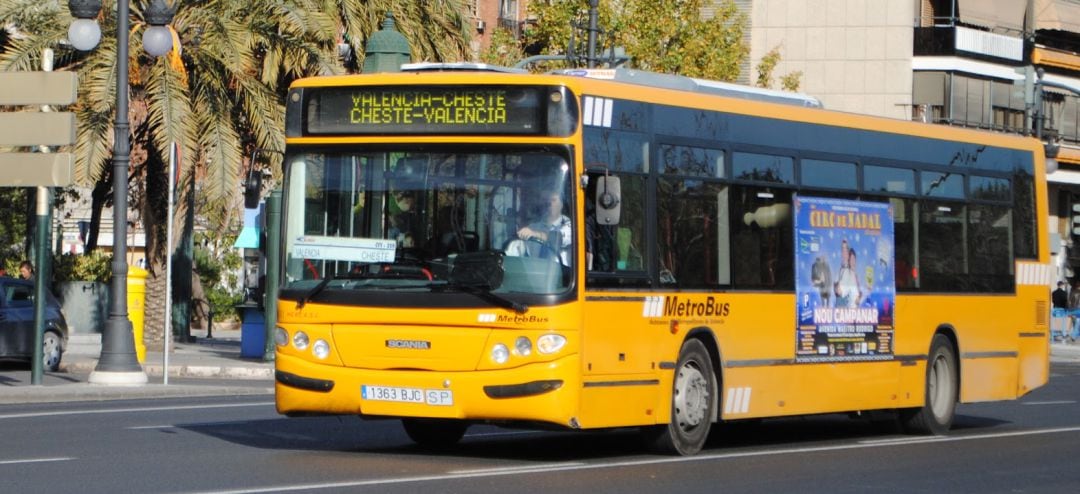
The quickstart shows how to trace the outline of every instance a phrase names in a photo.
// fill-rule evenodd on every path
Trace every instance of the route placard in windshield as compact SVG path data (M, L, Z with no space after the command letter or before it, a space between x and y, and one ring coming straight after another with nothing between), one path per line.
M387 263L394 263L397 244L393 239L382 239L322 236L302 236L297 238L293 248L296 256L309 259L372 263L376 262Z

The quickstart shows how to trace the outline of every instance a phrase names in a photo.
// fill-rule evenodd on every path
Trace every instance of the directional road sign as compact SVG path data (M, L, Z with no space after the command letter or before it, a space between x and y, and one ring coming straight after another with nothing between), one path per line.
M44 146L67 146L75 143L76 137L75 117L73 113L58 112L0 111L0 146L17 147ZM77 78L74 72L4 72L0 73L0 106L70 105L75 102L77 93ZM34 186L61 187L73 184L74 157L72 153L48 153L0 152L0 187L25 187Z
M64 72L0 72L0 105L9 106L22 106L54 104L59 105L68 105L75 102L77 91L77 78L75 72L62 71Z

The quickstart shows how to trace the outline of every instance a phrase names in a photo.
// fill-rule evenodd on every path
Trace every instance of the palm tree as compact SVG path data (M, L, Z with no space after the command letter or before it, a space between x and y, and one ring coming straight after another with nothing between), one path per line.
M239 178L249 165L245 159L256 148L283 150L284 95L291 80L305 76L345 72L338 45L347 39L362 58L362 42L377 29L386 11L393 11L400 30L412 44L414 60L463 60L469 42L459 0L400 2L393 0L186 0L181 3L171 25L180 43L169 54L156 60L142 52L138 35L146 26L143 16L147 1L132 3L130 62L130 117L132 141L130 196L146 233L147 265L146 335L152 344L164 341L165 260L172 248L165 245L168 193L168 149L176 142L180 152L176 231L191 232L192 221L200 221L217 231L230 230L241 214ZM105 0L98 21L104 34L100 46L87 53L77 52L62 43L72 20L65 1L0 0L0 25L6 28L6 36L0 36L0 70L39 70L43 48L58 48L57 70L78 70L80 83L79 99L73 109L78 117L77 181L80 186L92 186L97 219L111 192L110 164L115 106L116 37L115 0ZM176 297L180 303L189 302L190 291L180 290ZM190 268L190 247L185 258ZM174 287L187 284L174 280Z

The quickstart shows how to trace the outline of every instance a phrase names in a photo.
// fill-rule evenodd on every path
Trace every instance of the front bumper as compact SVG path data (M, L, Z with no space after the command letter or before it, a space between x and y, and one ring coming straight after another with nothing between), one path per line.
M284 414L357 414L367 416L445 418L478 420L546 422L568 427L577 422L580 397L579 359L576 354L548 362L530 364L515 368L485 371L445 372L406 370L376 370L326 365L279 353L276 357L277 380L275 384L277 411ZM448 391L453 393L452 403L445 405L366 400L361 397L361 387L366 385Z

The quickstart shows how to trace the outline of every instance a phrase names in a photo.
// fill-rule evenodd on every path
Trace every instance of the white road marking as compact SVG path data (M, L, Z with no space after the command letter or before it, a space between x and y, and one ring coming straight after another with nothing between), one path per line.
M0 465L10 465L32 463L52 462L67 461L75 460L75 458L69 457L58 457L56 458L42 458L26 459L4 460L0 460Z
M10 414L0 414L0 419L29 418L76 415L95 414L126 413L179 410L222 408L249 407L265 406L274 405L274 402L254 402L256 403L195 405L181 406L141 407L136 408L71 410L50 412L41 412Z
M559 469L568 467L583 466L588 464L580 462L563 462L563 463L529 465L522 465L507 467L498 467L482 469L477 469L455 470L446 472L451 475L498 474L532 472L540 471L545 472L554 469Z
M479 433L475 433L465 434L464 438L465 437L486 437L505 436L528 435L543 434L545 431L518 431L516 432L499 432Z
M1073 404L1078 402L1075 400L1060 400L1056 401L1042 401L1024 402L1019 404L1029 406L1048 405Z
M441 474L322 483L271 486L248 489L207 491L217 494L253 494L257 493L350 488L466 479L583 470L592 470L641 466L685 462L701 462L753 457L773 456L899 446L924 443L964 441L1035 435L1080 432L1080 426L948 437L916 438L906 441L894 439L825 446L729 453L705 454L691 457L657 458L591 464L575 463L552 463L484 470L453 471Z
M130 430L153 429L161 429L185 427L207 427L229 425L234 425L238 422L232 421L215 421L213 422L195 422L191 423L169 424L156 425L138 426L127 427L126 429Z

